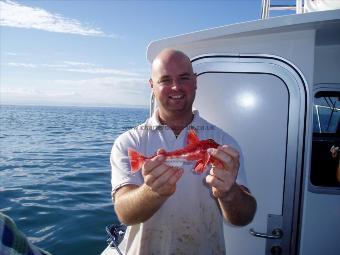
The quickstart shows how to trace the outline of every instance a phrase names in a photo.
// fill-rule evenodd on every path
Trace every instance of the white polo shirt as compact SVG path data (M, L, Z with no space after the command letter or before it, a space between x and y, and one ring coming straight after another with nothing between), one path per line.
M216 254L225 254L225 248L223 232L223 218L219 209L218 204L211 194L211 190L205 183L205 178L209 170L198 176L192 169L196 163L189 161L182 165L184 172L177 184L175 192L150 219L140 224L129 226L121 247L124 254L130 255L141 254L145 255L158 254L187 254L203 255ZM157 112L143 124L120 135L116 140L113 146L110 159L112 168L112 176L111 180L113 195L118 188L128 184L143 185L143 178L141 173L131 174L129 160L127 151L130 146L146 156L153 156L159 148L171 151L185 147L187 143L187 133L190 128L194 128L200 140L213 139L220 144L227 144L240 151L240 167L237 179L238 184L246 186L246 180L244 170L243 159L239 145L230 135L200 117L198 111L194 111L194 118L191 124L176 137L172 130L158 121Z

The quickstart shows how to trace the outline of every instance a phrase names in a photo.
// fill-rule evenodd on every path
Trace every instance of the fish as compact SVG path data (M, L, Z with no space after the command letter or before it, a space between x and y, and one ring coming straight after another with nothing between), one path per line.
M222 163L216 158L210 155L207 150L210 148L216 148L221 145L212 139L200 140L198 136L194 130L190 129L187 135L187 144L184 148L173 151L160 153L166 158L165 163L169 163L171 166L171 161L177 160L178 161L197 161L194 167L194 171L198 174L202 174L205 170L208 165L211 164L221 167ZM142 167L146 160L151 159L157 155L157 153L150 157L145 156L140 153L132 148L128 148L128 155L130 163L131 170L132 174L138 172Z

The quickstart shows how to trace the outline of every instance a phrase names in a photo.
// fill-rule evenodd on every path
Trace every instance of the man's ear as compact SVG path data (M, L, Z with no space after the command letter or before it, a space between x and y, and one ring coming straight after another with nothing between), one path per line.
M151 78L150 77L149 82L150 88L153 88L153 82Z

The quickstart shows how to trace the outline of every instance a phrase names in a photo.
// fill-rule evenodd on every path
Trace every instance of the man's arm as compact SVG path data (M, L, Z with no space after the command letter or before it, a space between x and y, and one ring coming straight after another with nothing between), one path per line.
M182 175L184 169L180 169L168 166L164 164L164 158L162 155L158 155L150 160L146 161L142 169L142 174L145 182L140 186L132 185L127 185L117 190L114 196L115 210L118 217L121 222L127 225L134 225L146 221L159 209L169 196L171 196L175 191L177 182Z
M256 201L246 188L235 183L235 184L227 196L219 198L218 199L224 218L234 225L240 226L244 226L250 223L252 220L256 211L257 206Z
M255 199L245 187L238 185L235 181L237 176L239 165L239 154L236 150L229 146L224 145L219 147L220 148L210 150L209 153L216 158L222 163L222 167L213 166L210 171L209 175L206 177L206 181L212 188L213 194L218 201L224 218L232 224L240 226L246 225L251 222L255 214L257 205Z

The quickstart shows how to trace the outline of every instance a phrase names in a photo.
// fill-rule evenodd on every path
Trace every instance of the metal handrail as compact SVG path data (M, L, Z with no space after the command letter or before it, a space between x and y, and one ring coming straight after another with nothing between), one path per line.
M269 10L270 4L270 0L262 0L262 6L261 15L261 19L267 19L269 16Z
M299 13L303 13L303 10L304 0L296 0L296 4L294 5L289 5L275 4L271 4L271 0L262 0L262 6L261 15L261 19L265 19L269 18L269 15L271 10L278 11L291 10L295 10L297 14Z

